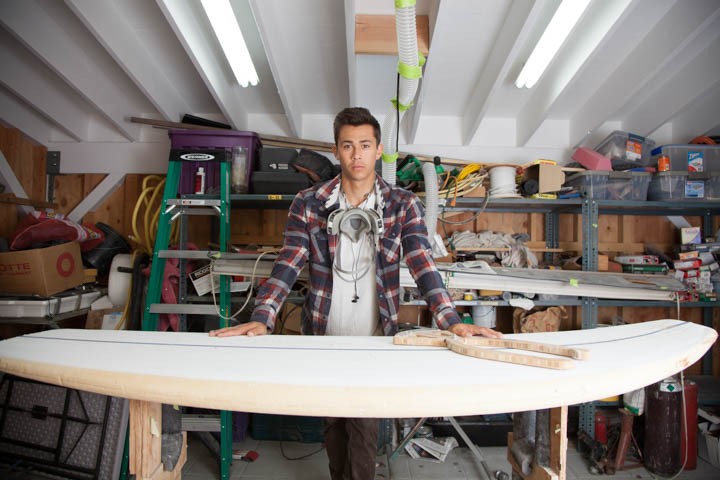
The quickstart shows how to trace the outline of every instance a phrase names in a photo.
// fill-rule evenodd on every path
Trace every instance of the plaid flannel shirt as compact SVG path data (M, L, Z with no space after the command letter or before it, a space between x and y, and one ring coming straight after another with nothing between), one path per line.
M292 202L284 235L284 244L274 265L270 278L259 288L251 320L265 323L272 331L276 315L302 269L309 263L310 286L302 308L301 321L303 334L325 335L332 293L333 272L332 268L338 237L327 233L327 216L339 207L338 203L326 208L328 198L340 180L339 176L327 182L299 192ZM423 206L414 194L402 188L388 184L378 175L377 179L383 200L383 232L379 242L376 263L376 277L380 320L385 335L393 335L398 331L400 251L420 291L425 298L438 326L444 329L461 321L433 261L425 223Z

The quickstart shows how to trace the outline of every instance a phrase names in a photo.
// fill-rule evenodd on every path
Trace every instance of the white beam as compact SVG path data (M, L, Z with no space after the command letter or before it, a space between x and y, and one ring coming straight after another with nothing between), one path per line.
M287 46L282 45L282 40L279 36L273 35L273 14L274 5L267 1L249 0L262 41L265 46L268 61L288 122L291 131L290 136L300 137L302 133L302 111L299 100L292 86L293 75L283 63L287 60L284 55L287 50ZM295 72L298 76L301 72Z
M27 195L1 150L0 153L0 177L10 193L13 193L17 198L28 199ZM16 205L21 214L26 215L34 210L32 207L24 205Z
M469 145L479 128L486 114L491 101L507 78L508 73L516 61L519 51L524 44L531 30L530 26L536 22L538 16L543 9L540 2L527 2L516 0L512 3L494 44L493 49L476 83L471 97L463 114L462 129L462 140L464 145Z
M666 79L662 84L659 79L656 87L644 93L648 98L634 108L626 107L630 113L622 119L623 129L646 136L670 120L687 106L707 92L715 90L720 84L720 63L717 56L720 51L720 17L715 23L707 28L705 34L689 44L684 53L677 57L678 62L665 70L663 74ZM703 130L707 130L715 125L717 121L706 124Z
M241 87L237 84L221 50L204 12L201 7L200 2L190 2L179 0L156 0L164 15L188 54L208 89L220 108L223 114L230 122L235 129L244 130L248 128L247 117L247 112L237 92Z
M605 0L607 1L593 3L566 41L546 72L542 76L537 85L533 88L531 97L517 117L517 145L525 145L540 128L544 121L548 119L551 108L574 78L584 63L590 59L603 40L606 34L626 11L631 0Z
M697 136L705 135L712 131L720 126L720 118L718 118L718 111L720 111L720 85L717 85L714 89L700 96L691 104L686 106L684 110L673 119L672 124L672 143L686 143Z
M356 82L356 69L357 65L354 45L355 33L355 0L344 0L345 14L346 49L348 81L348 90L349 106L357 105L357 98L358 96Z
M80 223L85 214L92 210L100 204L118 188L123 181L125 174L119 173L110 173L68 214L68 219L75 222Z
M53 130L50 124L29 106L23 103L3 88L0 88L0 119L12 127L16 128L35 141L40 144L45 144L53 137Z
M62 156L61 169L61 174L110 173L135 174L167 174L169 149L169 141L154 143L136 142L132 143L122 142L47 143L47 149L60 151Z
M678 61L677 55L685 44L693 39L702 28L704 22L710 23L720 8L720 3L715 0L699 0L691 2L676 1L664 16L653 27L637 46L624 56L621 65L613 70L611 76L595 90L590 98L571 119L570 141L572 145L579 144L587 134L606 121L611 120L614 115L637 94L663 77L663 70ZM621 50L613 50L613 55L621 55L625 52ZM658 8L666 6L663 1ZM644 10L638 10L638 15L642 14Z
M124 74L96 41L63 5L57 2L39 2L35 0L0 1L0 22L38 56L47 65L104 115L128 140L135 141L139 139L141 126L130 123L127 119L130 115L152 112L152 106L142 100L134 86L125 80Z
M163 58L152 54L153 50L149 48L141 34L127 20L128 16L123 9L129 6L124 3L111 0L65 0L67 4L124 71L166 120L179 121L183 114L192 111L187 103L174 87L174 82L165 73L165 69L160 67L167 62Z
M15 95L20 98L76 141L88 140L89 114L81 105L85 101L68 89L65 84L59 81L53 72L39 62L5 32L0 30L0 65L4 66L0 82Z

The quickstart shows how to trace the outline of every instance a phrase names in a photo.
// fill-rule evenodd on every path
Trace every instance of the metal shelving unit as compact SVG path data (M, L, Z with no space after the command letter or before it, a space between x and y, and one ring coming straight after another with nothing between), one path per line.
M583 270L596 272L598 265L598 225L600 215L682 215L701 216L703 220L703 232L710 232L713 228L713 217L720 215L720 201L630 201L582 199L549 200L545 199L492 199L486 204L483 198L462 198L456 198L454 206L445 205L442 198L439 209L449 211L524 212L545 214L546 247L551 248L559 247L559 214L581 214L582 223L583 247L582 252ZM536 301L537 305L556 305L577 306L581 307L582 329L597 327L598 308L606 306L633 307L675 307L675 302L611 300L588 297L580 298L571 297L558 300ZM250 195L231 195L233 205L242 208L288 208L294 195ZM580 428L593 437L595 404L587 404L580 407ZM712 327L712 309L720 306L720 302L686 302L679 305L684 308L703 308L703 323ZM508 302L502 300L480 301L456 301L455 305L484 305L507 306ZM707 353L702 362L702 374L711 373L712 365L711 352ZM423 306L423 300L403 303Z
M640 201L596 200L589 198L566 200L547 200L507 199L491 200L483 209L489 212L508 212L519 211L545 214L546 245L551 248L556 248L559 244L559 214L566 213L581 214L582 224L583 246L582 254L584 271L597 271L599 250L598 227L600 215L680 215L701 216L703 220L703 232L711 232L713 228L713 217L720 215L720 201L691 200L687 201ZM575 306L581 306L582 329L597 327L598 308L604 306L637 307L673 307L677 304L672 302L612 300L585 297L576 299L562 299L548 304ZM579 428L594 437L595 403L580 405ZM703 324L712 328L713 308L720 307L720 302L686 302L679 305L684 308L703 308ZM483 208L481 199L457 199L453 210L479 210ZM702 371L704 375L712 374L712 355L709 351L702 359ZM497 302L500 307L508 302Z

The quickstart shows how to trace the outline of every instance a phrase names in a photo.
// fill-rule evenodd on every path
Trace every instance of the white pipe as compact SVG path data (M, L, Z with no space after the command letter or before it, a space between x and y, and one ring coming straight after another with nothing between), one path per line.
M383 132L384 161L382 163L382 177L390 184L396 184L396 158L393 156L397 154L395 140L400 123L406 110L400 106L409 106L416 95L419 79L406 77L401 75L400 80L397 104L389 109L384 121ZM415 2L411 0L411 4L402 8L396 8L396 27L399 63L413 67L419 67L417 43L415 8Z
M432 247L435 242L435 237L437 228L438 208L438 179L434 164L430 162L424 162L422 168L425 187L425 222L428 232L428 238Z

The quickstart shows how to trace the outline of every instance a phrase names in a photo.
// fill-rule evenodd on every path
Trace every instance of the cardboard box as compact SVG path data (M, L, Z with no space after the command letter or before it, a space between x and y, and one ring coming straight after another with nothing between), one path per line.
M681 230L681 244L697 244L702 243L700 227L682 227Z
M46 248L0 253L0 293L35 294L49 296L62 291L73 288L83 283L84 279L84 271L78 242L67 243Z
M522 176L522 181L533 180L538 183L538 193L550 193L560 191L565 181L565 174L561 166L549 163L545 160L537 160L536 163L524 166L524 170Z

